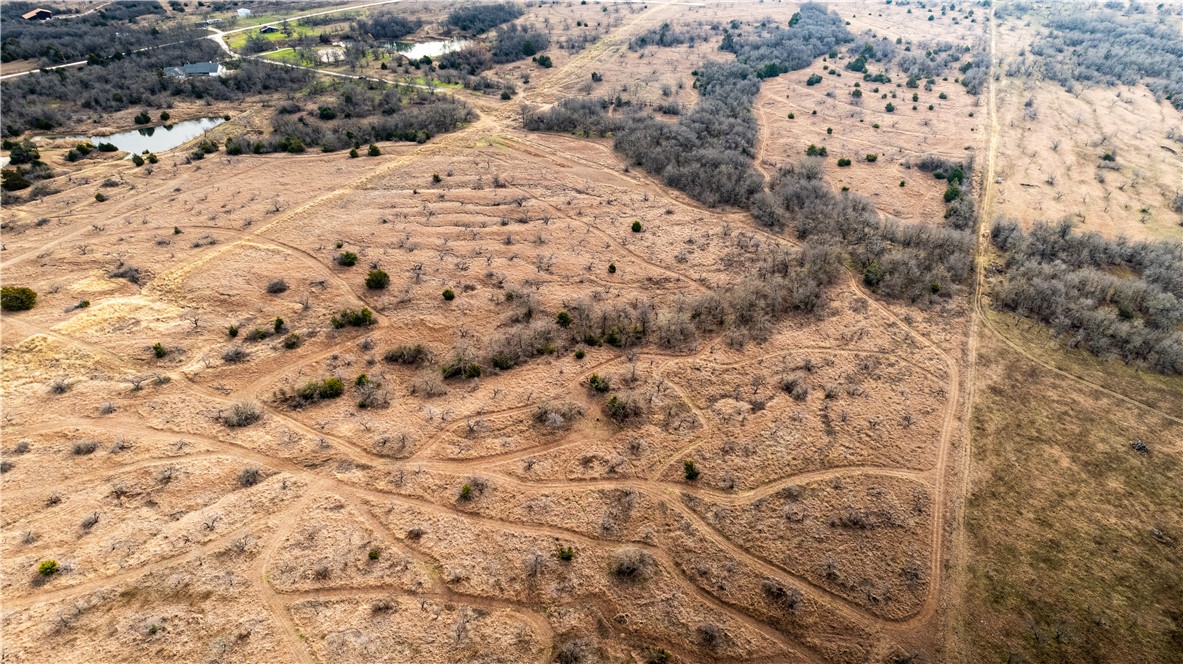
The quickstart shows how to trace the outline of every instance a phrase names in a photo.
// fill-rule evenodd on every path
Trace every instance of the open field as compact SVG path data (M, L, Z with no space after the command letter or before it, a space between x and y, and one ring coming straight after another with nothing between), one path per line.
M947 647L951 661L1112 661L1173 662L1183 646L1179 589L1183 583L1178 545L1179 461L1183 419L1183 381L1066 348L1042 325L993 309L990 298L1002 288L1002 256L986 249L979 259L978 323L970 340L977 378L971 388L962 531L955 541ZM1059 84L1031 80L1037 60L1015 68L1039 15L1011 13L992 30L995 67L1006 71L990 91L991 146L983 214L1009 216L1025 226L1057 214L1069 214L1085 229L1111 238L1179 238L1177 220L1155 207L1172 179L1177 183L1183 171L1151 146L1174 134L1181 118L1178 110L1154 102L1145 88L1114 87L1066 92ZM1100 149L1131 156L1116 169L1093 155ZM1128 132L1122 116L1137 107L1136 131ZM1131 216L1129 208L1144 206L1154 212ZM1142 181L1112 185L1131 173ZM1054 184L1070 195L1046 195Z
M528 5L518 25L595 35L579 48L550 47L551 68L525 58L491 67L484 75L515 86L510 96L447 86L425 97L465 101L475 112L451 131L357 150L192 155L192 143L141 169L115 152L67 163L68 142L39 139L57 193L4 206L2 280L37 291L35 308L5 313L0 333L4 413L0 573L2 661L556 662L831 662L1124 661L1171 662L1183 637L1180 493L1183 380L1067 349L1040 324L993 308L1005 257L990 244L988 220L971 228L975 284L920 284L927 298L886 297L849 257L823 289L820 306L741 323L738 305L773 289L775 265L804 270L809 241L737 207L706 205L626 159L608 138L525 130L522 108L544 109L572 96L605 98L611 119L644 110L672 126L700 101L697 75L726 37L794 16L793 3ZM796 168L809 145L826 148L818 180L832 190L863 195L886 221L944 231L950 182L919 166L928 157L966 165L965 191L984 212L1031 222L1081 209L1016 187L1051 168L1086 202L1085 229L1144 238L1180 237L1165 208L1178 159L1150 147L1181 115L1140 88L1096 88L1076 97L1053 85L1004 74L971 95L959 79L964 62L1007 61L1033 30L1013 17L993 26L990 7L835 2L849 32L897 55L866 66L891 82L864 81L848 45L760 83L750 109L759 131L750 159L769 184ZM172 120L231 114L204 139L265 141L286 92L229 102L178 101ZM424 86L431 72L369 57L324 70ZM898 60L908 49L954 52L970 53L911 83ZM1112 136L1122 167L1098 183L1089 157L1091 132ZM425 19L411 40L439 36L445 6L403 3L382 10ZM1017 131L1053 140L1036 120L1064 128L1056 158ZM696 35L691 44L637 44L663 27ZM79 132L132 127L132 108ZM317 122L318 101L301 100L290 120ZM1022 120L1029 88L1035 90L1038 119ZM1062 124L1086 112L1089 133ZM1117 209L1152 207L1144 220ZM1154 126L1124 123L1125 112Z
M998 119L1000 136L998 166L999 187L997 213L1024 221L1055 220L1068 215L1079 221L1082 230L1093 230L1109 236L1123 235L1132 239L1183 239L1180 213L1170 210L1170 201L1182 192L1183 144L1176 138L1183 135L1179 111L1141 85L1079 85L1073 93L1039 74L1034 56L1027 53L1046 13L1035 11L1002 20L998 26L998 59L1006 74L999 86Z
M254 30L235 33L226 39L226 43L233 49L237 50L242 48L249 37L256 36L274 42L282 40L295 39L306 36L315 34L313 28L299 25L293 25L288 28L291 34L289 35L281 31L265 33L260 33Z
M945 353L854 291L824 321L806 322L744 352L705 337L671 354L592 347L577 361L570 347L511 371L445 385L446 394L425 397L422 372L385 364L381 354L399 344L422 342L443 359L460 345L482 348L525 304L546 317L586 296L607 307L648 298L661 308L731 282L732 255L759 236L740 216L704 212L627 173L607 150L562 137L521 135L489 114L469 129L419 148L397 148L374 160L327 156L221 159L138 177L101 204L67 192L43 201L72 215L13 236L6 273L47 293L41 307L5 327L10 399L40 399L53 379L69 380L70 422L47 410L20 417L9 430L32 447L5 477L11 544L24 553L7 557L8 601L41 601L21 571L43 556L69 560L73 570L54 582L65 598L87 597L117 621L133 620L130 606L108 605L84 589L107 581L117 561L99 553L117 536L151 567L184 566L173 546L183 537L166 516L184 510L204 543L248 535L261 549L233 564L210 547L220 566L253 585L266 578L291 629L314 640L319 658L350 657L304 618L302 596L251 566L296 565L287 575L371 605L375 600L345 592L360 573L381 596L428 592L482 615L496 607L525 631L512 659L538 657L568 634L583 634L654 593L676 606L672 614L617 624L620 647L677 647L685 630L716 624L727 641L686 652L757 658L886 651L897 624L915 624L930 601L937 455L948 438L955 379ZM749 543L716 527L684 500L749 502L786 488L803 498L796 537L842 541L832 573L820 546L813 560L752 557ZM321 495L357 512L365 528L298 515L343 549L306 548L308 561L283 552L272 491L293 496L292 510ZM389 391L389 407L359 411L351 397L292 411L274 395L309 379L365 373ZM81 472L62 509L46 511L34 470L107 458L117 465ZM646 402L644 418L623 428L599 415L607 397L590 395L584 382L594 372ZM610 557L627 545L656 556L654 578L636 586L612 580ZM767 578L802 599L790 616L803 635L791 641L768 627L777 610L758 589ZM307 341L292 351L277 342L226 340L225 327L268 328L277 316ZM363 268L331 268L338 242L394 276L388 292L366 292ZM243 398L265 404L264 420L239 434L216 423L216 412ZM592 597L596 608L543 631L515 605L580 606ZM885 560L860 529L878 529L877 519L906 519L897 559ZM335 311L367 305L379 315L379 325L359 332L334 331L326 324ZM100 510L103 524L140 523L135 532L80 531L98 550L86 554L70 521ZM557 429L533 420L540 405L567 402L584 416ZM143 289L106 276L117 255L145 269ZM752 441L721 449L714 432L733 429L733 418L749 419ZM871 414L867 405L881 390L908 392L908 407ZM803 375L815 388L800 402L779 388L785 372ZM661 552L690 545L706 548L695 564L719 566L711 574ZM476 629L493 611L472 626L473 648L492 649L508 628ZM731 394L699 393L694 376L703 362ZM694 458L704 471L697 490L672 471ZM37 277L44 261L60 262L82 280ZM158 493L183 495L204 495L201 505L167 509ZM70 451L75 437L102 440L102 450L79 458ZM468 544L456 540L469 518L489 531ZM138 374L168 375L170 383L130 390ZM834 451L817 457L802 442L829 435ZM863 527L831 525L863 509L876 515ZM243 489L236 474L258 467L265 480ZM820 636L837 625L853 637L839 647ZM193 579L195 593L220 601L203 573ZM36 622L12 617L12 633L37 635ZM264 294L266 283L281 277L292 287L278 297ZM869 426L899 441L898 451L874 442ZM108 448L122 434L135 452L112 456ZM165 616L175 608L167 601L133 610ZM788 452L801 460L775 468L762 461ZM281 189L293 177L305 181L299 200ZM457 499L462 484L484 487L471 502ZM119 484L136 487L114 503L103 494ZM92 306L64 318L58 312L83 298ZM248 359L228 364L225 349L242 346ZM576 547L571 564L554 558L560 545ZM637 238L625 225L636 217L650 227ZM171 349L159 362L145 346L159 342ZM695 251L683 264L673 258L690 239ZM40 534L34 548L18 543L25 529ZM256 515L238 505L243 500L272 509ZM68 362L57 354L76 343L81 354ZM444 287L457 291L456 301L438 306ZM370 547L383 550L377 566L365 561ZM846 393L830 400L822 393L831 383ZM541 555L542 572L530 573L532 555ZM421 578L409 587L391 573ZM821 432L833 409L835 432ZM270 619L257 629L283 633ZM110 400L116 415L98 414ZM118 413L135 413L133 428Z
M964 603L956 637L963 661L1022 657L1027 661L1124 661L1135 652L1135 661L1170 662L1183 643L1179 598L1183 585L1183 565L1176 540L1183 527L1178 510L1167 508L1183 500L1178 482L1183 436L1179 404L1183 394L1177 380L1164 400L1152 401L1161 411L1136 407L1040 367L990 335L984 334L973 428L974 466L965 527L969 550L965 595L975 599ZM1151 446L1148 456L1140 454L1129 445L1139 439Z

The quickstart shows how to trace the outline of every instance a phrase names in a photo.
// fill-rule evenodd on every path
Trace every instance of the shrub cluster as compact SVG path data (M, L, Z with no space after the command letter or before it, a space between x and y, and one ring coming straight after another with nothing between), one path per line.
M639 399L634 394L621 392L612 395L604 404L603 411L606 416L619 423L624 423L637 418L644 412Z
M629 159L630 163L661 176L666 183L709 205L736 205L745 208L751 197L761 188L762 179L752 165L758 128L750 107L759 87L758 78L750 67L736 62L724 63L709 61L699 70L695 84L700 94L700 102L674 125L649 116L629 115L614 133L614 148Z
M1158 102L1167 98L1176 109L1183 110L1183 69L1179 65L1183 55L1177 27L1177 15L1164 20L1133 10L1119 14L1111 12L1107 2L1105 8L1068 6L1056 7L1036 41L1029 48L1032 64L1028 64L1025 57L1011 66L1023 70L1034 67L1041 69L1043 74L1072 92L1081 84L1132 85L1143 82L1152 92Z
M32 309L36 303L37 295L33 290L26 287L10 286L3 286L0 290L0 309L7 311L19 311Z
M973 234L952 228L942 228L923 225L905 225L881 220L872 203L854 194L836 193L821 181L822 168L816 159L807 159L781 168L770 194L762 195L752 211L763 224L775 227L791 226L799 239L838 250L862 273L866 285L885 297L904 299L916 303L951 295L957 286L967 283L972 275L974 238Z
M384 360L387 362L409 366L419 366L432 361L432 355L429 349L421 343L410 345L401 345L387 351L384 356Z
M446 24L468 35L478 35L518 18L523 15L523 10L514 3L499 3L497 4L478 5L457 8L449 13L445 21Z
M542 404L534 411L533 418L535 422L553 428L562 428L583 416L583 409L579 404L569 401L553 401Z
M287 403L290 407L299 408L315 403L321 400L338 398L344 394L345 388L344 382L340 378L332 377L320 381L311 380L292 392L282 390L277 393L277 399L282 402Z
M790 19L786 27L769 22L738 37L726 30L720 49L735 53L737 60L749 66L763 78L774 77L782 73L804 69L816 58L832 51L839 45L851 41L852 37L845 27L845 23L837 14L827 11L826 6L808 1Z
M621 581L635 583L644 581L651 577L658 567L656 561L650 553L636 548L629 547L617 551L613 554L611 562L611 570L615 577Z
M557 349L556 341L558 331L555 324L546 321L536 320L524 325L511 328L490 340L487 347L490 364L500 370L506 370L541 355L554 353Z
M365 282L367 289L379 290L387 288L390 280L388 273L379 269L375 269L368 272Z
M340 329L348 326L355 327L363 327L375 324L376 322L372 312L367 308L364 307L356 310L344 310L332 317L330 322L335 329Z
M543 113L528 111L523 114L527 128L579 132L588 135L614 134L614 147L632 163L660 176L668 184L709 205L734 205L746 208L762 186L762 178L752 165L758 128L750 107L760 87L760 79L806 68L813 59L852 39L841 18L815 3L806 3L785 28L765 23L763 28L741 38L726 30L721 49L736 54L736 61L723 63L710 60L694 73L701 101L674 124L636 113L615 121L606 117L604 102L586 101L561 104Z
M544 131L572 133L586 137L592 136L607 137L620 125L619 119L605 114L612 104L608 99L572 97L562 100L542 112L528 106L523 107L523 122L526 129L533 131Z
M660 27L648 30L629 41L628 48L633 51L642 50L647 47L670 47L684 45L694 46L696 42L704 40L704 35L691 30L684 30L675 29L669 22L664 22Z
M511 24L497 29L490 51L494 63L501 64L512 62L532 57L550 47L550 39L549 34L528 26L523 26L516 24Z
M12 192L29 188L39 181L54 177L54 173L51 167L40 159L39 149L34 146L32 142L27 139L19 142L4 140L2 145L3 149L10 150L9 163L14 167L3 169L0 184L4 192ZM54 193L46 189L47 185L43 184L33 190L34 198L39 192Z
M362 19L355 22L352 27L352 31L355 36L366 36L378 41L391 41L398 40L416 31L421 25L418 21L410 20L392 13L373 13L366 19Z
M441 366L441 374L444 379L462 378L471 379L480 377L482 373L482 369L480 365L474 361L458 354L450 361Z
M262 410L257 404L243 401L232 404L230 408L221 412L219 418L225 426L235 428L247 426L254 423L262 417Z

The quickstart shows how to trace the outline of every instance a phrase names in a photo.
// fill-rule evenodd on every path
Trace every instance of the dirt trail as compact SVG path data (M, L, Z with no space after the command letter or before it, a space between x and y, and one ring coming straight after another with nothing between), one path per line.
M941 432L936 451L937 456L930 482L934 497L932 536L929 553L929 581L928 592L921 610L914 616L896 625L890 630L900 635L924 626L932 631L940 627L933 624L944 588L943 562L947 545L944 525L946 517L946 493L948 489L950 462L960 463L960 459L953 459L954 435L959 425L959 416L967 399L966 386L973 381L970 375L962 382L959 362L937 344L920 333L862 288L855 273L848 272L849 286L865 298L875 309L906 332L924 348L938 355L946 367L945 390L950 398L944 411ZM760 160L768 133L768 123L765 109L757 104L755 109L762 127L761 140L756 157L756 168L767 177ZM962 491L961 482L952 489Z
M4 613L10 613L37 605L53 603L59 600L95 592L114 585L135 581L167 567L193 561L215 552L237 538L247 534L257 527L260 521L282 515L267 514L223 535L196 546L185 553L155 561L150 566L137 568L68 586L55 588L50 590L42 589L33 594L13 597L7 594L4 599Z
M614 247L618 251L623 252L642 264L654 270L678 280L688 283L690 287L701 292L710 292L710 289L686 275L658 264L629 249L606 232L591 224L571 216L552 204L546 201L529 191L515 186L513 188L550 210L559 217L569 222L583 227Z
M756 148L756 152L753 158L754 166L759 173L764 177L764 188L767 189L772 184L772 177L764 167L763 162L767 154L767 144L771 130L771 126L767 119L766 111L763 105L757 102L752 104L758 117L759 137Z
M967 577L968 553L966 549L965 518L966 504L970 494L970 483L973 455L972 417L976 394L975 376L981 324L985 320L982 302L984 297L986 248L989 242L988 225L995 192L996 159L1000 128L997 113L997 80L993 74L999 66L997 51L996 18L992 7L987 14L991 63L991 75L987 77L987 110L990 121L987 155L976 233L975 268L973 289L971 293L972 307L966 355L967 377L963 390L965 394L961 453L954 477L958 491L953 510L956 525L950 549L950 581L946 594L954 606L961 606L966 601L965 584ZM941 633L945 655L964 663L964 655L956 639L955 630L946 625Z
M532 91L531 96L554 92L559 88L582 78L588 67L629 41L653 20L667 11L669 4L664 3L656 4L631 19L631 20L612 31L568 61L560 71L552 73L540 86Z
M521 147L515 148L531 156L558 162L564 161L597 170L632 185L645 185L659 192L665 199L681 208L711 215L712 217L749 218L747 212L731 209L715 209L700 203L661 183L660 179L636 169L625 172L616 170L580 155L567 152L553 145L543 144L531 139L527 133L515 131L512 135L499 136L499 141L511 148L516 144L534 149L528 150ZM595 141L589 144L606 151L611 149Z
M413 505L427 512L450 516L460 515L469 520L496 528L507 528L519 532L554 537L584 546L593 547L614 542L589 537L575 530L505 520L468 511L445 507L439 504L405 496L393 497L387 494L358 487L347 491L354 496L369 496L382 501L401 502ZM804 645L718 599L684 576L670 554L662 549L633 541L632 546L645 549L655 557L683 589L705 603L726 614L741 624L773 640L792 652L810 652ZM820 662L816 657L809 657L811 661Z
M417 468L462 476L478 468L495 482L523 492L632 488L664 503L700 530L714 547L768 577L793 584L855 624L865 625L870 632L906 636L932 623L944 589L945 492L952 488L964 492L964 481L948 488L953 440L961 412L971 399L976 338L971 336L970 361L963 380L958 361L863 290L852 273L849 285L884 317L903 329L922 351L934 353L946 367L943 377L898 353L853 348L799 347L787 352L890 355L919 370L948 391L934 467L930 470L869 466L834 467L794 474L741 492L727 492L660 481L661 474L716 434L711 421L682 386L664 380L703 424L703 429L688 445L669 454L647 477L595 480L528 481L488 468L493 463L531 455L554 447L538 447L471 459L454 460L431 457L444 437L465 423L463 417L442 427L407 459L392 459L375 454L354 440L327 434L268 404L265 415L314 440L322 438L333 445L333 457L392 471ZM932 540L925 554L929 559L929 591L918 613L903 620L885 619L858 603L733 543L682 503L683 493L726 505L742 505L771 495L791 483L812 482L855 475L903 478L930 487L934 496ZM311 468L228 441L111 420L73 417L7 431L11 435L59 430L75 426L153 435L173 435L200 442L214 450L141 460L117 469L106 468L70 481L72 485L163 463L227 457L238 458L289 473L310 483L296 506L272 516L285 524L269 537L250 571L294 661L313 662L317 656L287 610L292 602L305 598L354 598L392 591L388 589L331 589L301 593L276 593L265 574L300 512L316 497L330 491L343 497L388 544L408 553L421 567L430 568L435 562L386 529L365 505L367 499L397 506L409 506L494 527L561 538L590 547L616 546L617 540L589 537L571 529L493 518L446 502L446 496L431 501L374 490L335 476L331 467ZM644 184L678 206L706 215L709 224L735 218L748 231L769 241L796 245L792 240L758 227L746 212L714 210L690 200L645 173L625 173L565 149L559 140L541 142L513 125L515 110L503 105L487 109L475 123L394 157L381 159L373 170L281 213L247 231L202 225L193 226L235 238L164 272L143 288L143 296L178 297L188 275L244 246L270 247L292 254L333 279L345 292L376 311L364 294L310 252L275 237L293 222L303 220L425 157L466 149L483 141L495 141L514 150L607 173L629 185ZM803 645L801 637L774 629L741 608L730 605L689 577L669 551L637 543L655 556L681 589L700 603L780 645L790 657L818 662L825 658ZM658 4L642 12L573 59L525 96L527 100L553 94L586 74L586 69L663 16L668 4ZM281 370L322 359L335 350L296 351L280 365L227 394L198 383L181 371L170 374L182 388L218 404L256 396ZM553 626L533 607L517 602L465 595L449 589L429 574L434 586L422 596L491 609L509 609L526 619L551 646L554 642ZM6 610L20 609L138 579L150 570L138 570L91 580L75 586L6 601ZM557 215L581 225L649 267L699 290L709 290L691 274L665 267L622 245L602 230L570 216L526 189L519 189ZM145 367L88 342L13 319L5 323L92 351L140 374ZM690 354L643 352L639 358L663 359L658 378L671 368L713 352L720 338L704 339ZM152 565L154 569L207 555L256 524L250 524L186 553ZM756 108L762 127L755 168L770 178L761 163L770 133L765 108ZM18 262L77 238L88 229L84 227L69 232L47 245L14 257ZM992 84L990 90L992 129L987 180L992 182L997 125ZM471 415L485 417L527 414L538 406L534 403ZM617 356L571 377L566 388L574 391L591 372L623 359ZM981 318L981 250L973 326ZM378 315L378 324L360 334L385 330L390 321ZM613 608L600 597L589 601L607 609ZM142 195L128 197L124 205L134 205ZM988 208L991 188L987 183L984 210ZM103 234L131 235L114 228Z
M306 643L306 639L292 620L278 593L274 591L267 577L266 570L280 545L299 521L298 517L320 493L324 485L318 482L306 486L304 495L288 513L292 517L282 520L283 526L276 531L265 545L263 552L257 557L252 567L250 576L256 584L261 598L265 603L283 635L293 661L297 661L303 664L310 664L316 659Z
M989 304L985 270L990 250L989 230L997 195L997 153L1002 130L998 114L998 79L994 74L1000 66L995 10L991 7L988 18L989 39L992 73L987 80L987 94L990 131L978 222L974 285L971 297L973 303L966 357L967 374L964 385L964 406L962 445L955 474L958 492L954 510L956 525L950 553L951 581L948 595L955 606L967 602L965 582L968 576L968 555L964 524L966 503L970 495L973 455L972 421L977 387L975 375L981 330L988 330L1012 350L1043 369L1178 424L1183 424L1183 418L1168 413L1096 382L1060 369L1038 358L1010 338L991 321L987 308ZM972 656L961 650L954 630L946 628L943 636L946 655L958 662L972 661Z

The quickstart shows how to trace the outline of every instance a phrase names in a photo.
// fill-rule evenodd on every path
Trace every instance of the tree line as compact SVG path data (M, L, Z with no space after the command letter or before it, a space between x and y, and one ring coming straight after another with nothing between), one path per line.
M49 70L7 80L2 85L5 102L2 129L4 137L14 137L32 129L45 130L80 124L91 114L116 112L135 107L162 109L170 107L176 98L240 101L252 95L280 92L296 92L306 87L315 77L311 72L247 60L225 62L233 74L222 77L198 77L183 79L164 76L163 68L191 62L218 60L223 56L221 50L209 40L200 40L162 47L76 68Z
M1045 76L1059 83L1070 92L1074 92L1078 84L1129 85L1144 83L1155 95L1158 100L1168 99L1176 109L1183 110L1183 43L1179 34L1179 16L1168 8L1155 18L1135 10L1132 3L1131 10L1123 14L1089 7L1056 8L1046 23L1046 28L1029 48L1029 53L1037 58L1035 64Z
M233 153L300 152L315 146L326 152L355 148L381 141L397 141L424 142L436 135L449 132L473 119L473 109L452 95L434 94L429 91L371 82L365 84L333 82L318 95L317 101L307 106L292 100L281 105L272 119L272 135L252 142L244 138L229 140L226 149Z
M512 3L492 4L461 7L450 12L445 20L445 24L467 35L472 36L482 34L496 27L517 19L523 15L523 10L518 6Z
M527 108L523 114L527 129L573 131L587 135L614 134L614 147L634 165L660 176L665 183L706 204L748 207L764 180L753 166L758 125L750 109L763 78L804 68L816 58L852 39L841 18L815 3L805 3L790 21L788 29L767 23L765 28L749 37L737 37L728 32L721 47L737 54L734 62L708 61L693 73L700 100L691 111L672 124L641 113L609 118L604 103L567 102L542 112Z
M1130 242L1124 238L1109 240L1094 232L1076 233L1074 221L1067 218L1057 223L1038 222L1025 234L1014 220L999 219L991 226L991 241L1005 256L1005 280L993 295L996 307L1046 324L1070 346L1082 348L1101 357L1117 357L1128 363L1139 362L1158 372L1183 375L1183 336L1178 329L1183 322L1183 242Z
M354 39L370 39L384 41L394 41L413 33L420 27L422 23L393 14L376 14L367 19L360 19L351 25Z
M791 231L801 240L829 245L839 251L861 276L865 285L879 295L918 304L929 304L954 295L972 278L975 238L970 225L962 228L946 219L946 225L908 224L882 219L869 199L847 192L835 192L822 181L822 164L819 158L807 157L798 162L781 167L769 191L758 194L753 201L752 213L759 222L775 229Z
M132 10L122 11L119 6L112 5L94 14L66 20L26 21L18 17L11 19L5 16L0 46L0 60L7 62L26 59L35 60L46 66L91 59L113 58L135 50L183 40L198 38L208 34L194 26L180 26L164 29L140 26L115 16L137 16ZM161 8L158 3L137 2L131 4L138 8Z
M800 249L769 245L756 254L754 272L739 282L721 290L691 296L680 295L661 303L639 298L627 303L597 303L585 298L569 301L558 315L543 316L530 293L510 288L504 300L514 307L500 333L486 341L480 354L466 347L456 350L448 366L474 366L506 371L534 358L575 348L580 358L585 347L606 346L624 349L650 344L671 349L691 348L702 336L723 335L725 342L734 347L769 338L777 322L791 315L821 316L827 310L826 288L839 280L844 273L841 253L828 244L807 243ZM605 382L596 391L608 391L612 387Z
M375 82L320 80L314 72L250 60L227 61L232 74L222 77L178 79L162 75L163 67L189 61L219 58L219 48L207 39L138 53L101 64L43 72L4 81L5 111L2 124L4 137L17 137L31 129L47 129L82 124L81 114L115 112L130 108L166 109L178 98L240 101L256 95L283 93L314 99L314 103L289 101L278 106L272 118L273 136L252 143L232 142L227 148L234 152L302 151L316 146L326 150L346 149L373 142L391 140L424 141L472 119L472 109L457 98Z
M806 68L817 58L834 50L837 46L851 41L853 37L846 29L844 21L836 14L828 11L823 5L809 2L803 4L784 27L770 21L762 22L749 34L736 35L726 30L720 49L734 53L738 62L748 65L761 78L773 77L781 74Z

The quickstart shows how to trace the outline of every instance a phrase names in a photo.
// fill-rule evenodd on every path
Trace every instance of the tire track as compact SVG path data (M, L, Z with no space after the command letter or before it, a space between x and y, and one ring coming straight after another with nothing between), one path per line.
M675 583L704 603L727 615L738 623L768 638L790 652L800 652L811 661L821 663L816 655L803 644L796 642L780 632L723 602L687 578L665 550L647 544L635 542L631 544L647 551L659 561ZM597 547L619 543L591 538L577 531L561 528L513 522L461 510L453 510L434 503L403 496L395 498L379 492L376 497L380 501L390 501L395 504L401 502L413 505L424 511L451 517L459 517L497 529L507 529L547 537L555 537L585 546ZM374 495L375 491L357 488L353 491L358 496Z
M441 138L439 142L416 149L384 164L365 176L305 203L249 233L242 233L241 238L225 248L241 243L264 242L285 247L289 250L301 253L323 267L319 259L309 253L277 240L272 240L262 234L294 220L301 220L312 214L313 210L338 202L350 193L375 182L379 178L419 159L442 151L444 147L463 142L474 134L473 129L482 122L478 121L471 126ZM958 399L952 396L950 406L946 413L942 434L941 449L937 470L919 472L897 469L884 469L864 466L845 468L833 468L795 475L757 488L745 494L732 496L725 494L715 495L711 490L681 491L685 493L697 493L712 495L712 500L734 501L738 504L755 496L771 494L786 482L810 480L801 478L823 479L847 473L871 474L876 473L917 479L927 473L935 475L939 487L944 481L945 448L952 428L956 423L956 406ZM870 622L901 634L903 629L928 618L922 615L903 621L892 621L875 616L862 607L839 596L826 595L831 592L814 586L809 582L798 578L768 563L760 563L755 567L777 578L789 577L810 589L811 594L818 594L823 602L846 614L860 624ZM708 606L731 615L734 610L745 620L743 624L764 634L784 647L796 650L803 647L773 628L722 602L684 576L667 551L656 549L652 551L669 569L671 575ZM573 488L618 487L622 485L636 486L648 492L656 492L667 497L679 513L693 521L696 515L683 513L678 498L678 492L669 483L657 482L650 480L628 480L620 482L606 482L569 480L551 483L539 483L521 482L496 473L497 481L514 482L530 491L542 488ZM351 484L335 479L323 478L314 471L286 462L294 470L288 471L312 478L317 489L332 487L354 496L378 494L384 500L396 505L400 503L413 504L445 514L458 515L462 518L480 520L485 517L477 517L467 512L446 507L427 501L419 501L407 497L371 491L363 493ZM445 435L445 431L438 432L430 443L404 461L394 461L370 453L348 441L315 430L286 415L277 412L272 408L266 408L267 412L301 431L313 436L332 440L340 445L348 457L350 451L361 454L367 463L376 463L384 467L410 467L415 456L425 455L432 446ZM850 275L853 288L925 346L935 351L946 363L949 368L949 380L951 384L959 384L956 363L938 346L901 321L885 307L860 289L854 276ZM563 154L561 158L614 175L634 184L644 182L655 186L657 191L678 205L715 216L721 216L715 211L696 204L682 202L673 196L667 188L653 181L643 174L640 178L623 178L620 174L593 162L571 154ZM282 598L288 595L274 593L263 574L261 567L257 576L264 585L264 591L272 594L267 603L278 620L289 620L283 626L289 642L301 641L303 638L291 622ZM940 516L934 516L934 545L932 551L932 569L938 573L931 578L929 595L924 606L929 609L934 606L933 598L939 586L939 563L941 556ZM729 554L753 563L759 562L753 558L743 558L746 554L726 538L700 521L699 527L704 529L714 544ZM499 527L517 530L535 530L542 533L564 532L563 537L570 539L578 535L570 531L553 529L508 521L490 520ZM448 472L452 469L462 469L487 460L475 459L462 462L446 461L431 461L419 464L426 468ZM571 78L585 62L593 62L604 53L600 52L594 56L590 54L584 59L575 58L559 73ZM475 133L478 137L485 128L497 128L507 122L507 109L499 113L482 116L486 121L483 128ZM220 402L227 402L231 399L186 380L183 385ZM661 367L659 374L674 363L706 354L709 343L692 355L673 357ZM484 417L495 416L499 414L519 414L536 407L530 404L506 410L474 415ZM626 26L631 30L638 29L648 17L657 15L661 7L654 7ZM172 278L180 278L213 260L217 256L211 256L201 262L189 265L177 275L168 275ZM556 77L537 91L550 92L567 83L563 77ZM790 240L773 234L751 225L749 230L780 242L795 244ZM552 145L543 148L532 142L515 136L504 140L547 150L554 151ZM602 52L625 37L629 31L617 31L613 39L600 48ZM693 409L697 408L681 388L671 382L671 387ZM273 556L283 536L277 534L272 540L268 548L268 557ZM301 643L295 643L294 655L305 660L310 656ZM742 212L732 212L722 216L743 218L746 224L750 224L747 214ZM63 335L55 335L65 342L82 345L86 343ZM665 271L704 288L692 279L673 270ZM583 542L603 546L606 541L593 538L582 538ZM867 353L872 351L826 349L829 352ZM167 279L160 282L159 288L166 289L171 285ZM315 492L310 490L301 504L306 504ZM459 419L447 428L451 430L464 422ZM617 357L596 366L603 366L622 359ZM898 357L905 362L910 361L892 353L880 352L885 355ZM768 132L763 132L761 145L765 145ZM650 357L668 357L663 354L653 352ZM938 487L936 503L940 504L940 491ZM949 391L950 396L959 394L957 389ZM703 417L704 425L710 427L709 420ZM934 381L939 379L924 369ZM654 267L661 268L638 257L642 261ZM669 458L675 461L682 452ZM576 378L580 381L589 371ZM267 459L270 457L256 455L256 458ZM939 515L943 510L939 507L935 511ZM818 662L818 657L814 654L811 659ZM763 109L758 109L763 121ZM95 426L90 421L86 426ZM514 454L522 454L526 452L518 451ZM352 289L347 287L348 292L353 293ZM219 228L223 233L228 229ZM544 202L553 209L558 209Z
M291 517L280 521L283 525L273 534L252 566L250 575L258 584L260 598L266 606L283 634L293 660L305 664L311 664L316 659L310 647L306 647L308 641L295 624L279 596L271 586L266 573L267 566L284 540L298 522L298 518L307 508L313 499L320 495L323 485L318 482L305 487L305 496L288 512Z
M248 522L240 527L221 536L196 546L187 552L152 562L150 566L142 567L87 581L68 587L49 590L40 590L35 594L13 597L7 592L4 601L4 610L6 614L30 608L36 605L45 604L98 591L110 586L122 583L137 581L160 570L180 564L194 561L208 554L213 553L233 540L251 532L263 519L276 518L289 514L289 510L278 514L266 514Z

